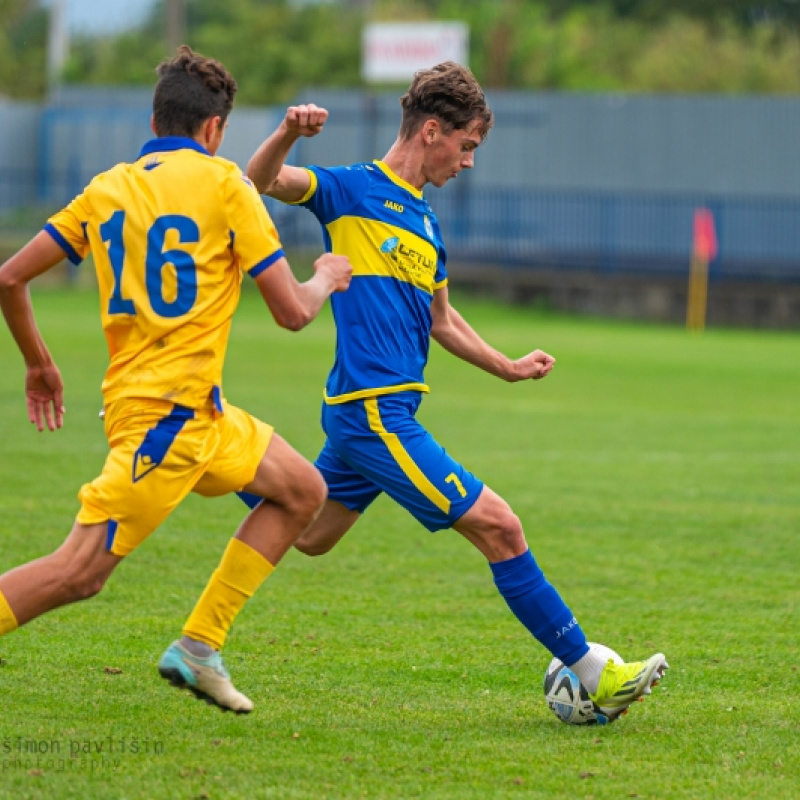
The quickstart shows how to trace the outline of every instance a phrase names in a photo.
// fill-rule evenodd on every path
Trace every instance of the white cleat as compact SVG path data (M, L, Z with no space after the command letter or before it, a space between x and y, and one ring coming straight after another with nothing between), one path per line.
M219 651L207 657L199 657L192 654L176 640L165 652L161 658L158 667L160 675L176 687L189 689L196 697L219 707L224 711L230 710L240 714L252 712L254 704L248 697L236 690L224 665Z

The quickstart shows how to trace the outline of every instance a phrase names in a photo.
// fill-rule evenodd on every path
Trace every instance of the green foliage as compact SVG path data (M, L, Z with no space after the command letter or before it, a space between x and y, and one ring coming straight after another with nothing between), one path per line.
M239 85L238 103L247 105L287 102L302 88L309 85L352 86L360 83L360 14L332 5L310 6L293 9L285 2L276 1L256 3L245 0L231 0L223 4L210 0L196 0L188 3L187 21L188 43L196 50L220 59L235 76ZM66 74L67 81L103 84L128 83L150 83L154 81L154 66L167 55L163 37L163 4L159 4L144 30L127 32L115 38L106 40L86 39L77 41Z
M578 3L555 16L544 3L509 0L501 4L476 4L463 7L472 30L472 68L486 87L588 91L770 93L800 92L800 39L796 29L768 19L749 26L739 25L732 14L719 14L711 20L674 13L661 15L657 21L647 21L631 15L620 15L607 3ZM450 0L442 5L443 16L456 16L463 4Z
M654 92L795 93L800 91L800 3L783 0L755 3L750 0L603 0L473 0L389 0L294 3L289 0L186 0L186 41L197 50L220 59L238 79L241 104L288 103L306 86L360 87L361 31L365 20L461 19L470 24L472 69L485 86L492 88ZM159 0L142 28L107 37L75 37L64 77L67 83L152 85L155 65L166 56L166 0ZM38 97L44 92L46 18L33 0L0 0L0 14L4 21L0 41L0 90L16 97Z
M0 0L0 74L0 96L6 95L13 98L29 98L43 96L46 87L47 73L46 65L47 15L34 0Z
M356 13L333 5L305 6L293 11L281 2L254 5L243 0L229 6L227 13L236 16L220 22L214 13L219 4L213 0L199 0L196 4L198 16L196 36L190 37L194 46L202 52L211 52L231 69L240 85L239 101L246 104L270 102L289 102L296 93L307 85L350 86L358 85L360 78L360 43L361 17ZM191 14L188 28L193 31Z
M672 667L652 697L607 729L562 726L543 704L541 681L550 656L521 629L497 594L483 558L452 531L430 535L394 504L381 497L332 553L316 560L291 551L237 619L225 653L234 679L257 703L249 718L222 714L167 686L156 673L157 657L180 629L244 510L238 500L189 498L144 545L121 565L99 597L44 616L0 641L0 800L208 798L298 800L541 800L559 798L704 800L725 797L794 800L800 780L800 674L798 670L797 489L800 479L797 383L800 335L718 330L691 337L683 329L569 318L455 298L456 307L496 346L514 355L540 344L559 359L547 380L507 385L433 347L422 419L452 452L513 504L540 563L591 635L630 658L664 648ZM107 450L97 412L105 357L95 294L33 288L37 315L67 382L65 428L40 435L26 422L22 363L6 330L0 326L0 351L9 365L0 372L0 572L59 545L76 510L76 490L100 469ZM227 397L267 419L306 456L314 457L323 439L318 424L321 387L334 350L330 314L295 335L275 328L257 292L251 291L235 320L225 377Z

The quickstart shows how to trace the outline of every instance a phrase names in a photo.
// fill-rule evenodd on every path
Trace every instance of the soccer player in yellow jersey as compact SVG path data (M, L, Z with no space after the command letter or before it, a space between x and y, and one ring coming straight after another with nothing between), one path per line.
M297 331L315 318L327 297L348 287L352 270L347 257L325 254L315 262L315 275L305 283L296 282L259 194L235 164L214 156L222 141L237 84L220 63L183 48L159 66L151 124L157 137L146 144L136 162L121 164L98 176L30 242L0 268L0 306L26 363L27 414L39 430L61 428L64 415L62 378L35 324L27 283L67 257L76 263L92 252L99 282L101 313L110 361L102 386L109 453L101 475L80 489L80 512L65 542L51 554L0 574L0 636L46 612L99 593L114 568L149 536L190 491L211 497L243 489L263 498L239 527L184 628L183 637L168 648L158 665L162 677L223 708L246 714L254 704L234 688L219 654L235 616L318 513L327 492L319 472L266 424L226 402L221 387L223 361L243 272L254 279L278 325Z
M283 162L298 137L317 135L325 126L327 111L314 105L290 107L278 129L260 146L247 167L258 189L284 202L302 205L318 218L329 251L349 255L353 264L353 281L348 291L331 298L337 329L336 357L325 388L322 420L327 439L316 462L328 485L328 499L320 515L295 546L303 552L316 556L332 549L382 491L389 495L430 531L453 528L486 556L497 588L521 623L553 654L573 670L590 693L600 712L612 720L650 689L668 665L660 652L643 661L617 665L589 644L575 616L543 574L527 545L521 522L507 502L454 459L414 417L427 388L423 375L431 337L455 356L509 382L543 379L553 370L554 358L538 348L515 360L490 347L450 303L447 285L446 253L437 218L421 193L427 183L440 187L474 164L475 154L494 122L480 86L468 69L448 61L418 73L401 99L402 120L396 141L382 160L340 167L290 167Z

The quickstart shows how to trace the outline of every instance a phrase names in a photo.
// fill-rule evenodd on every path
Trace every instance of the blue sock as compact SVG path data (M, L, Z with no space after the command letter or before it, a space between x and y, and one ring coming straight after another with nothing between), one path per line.
M557 591L547 580L529 550L522 554L507 560L490 564L496 586L512 611L520 621L543 646L567 665L573 664L589 651L585 635L573 614L563 601Z
M236 492L237 496L251 509L255 508L262 500L263 498L255 494L247 492L242 491L240 492Z

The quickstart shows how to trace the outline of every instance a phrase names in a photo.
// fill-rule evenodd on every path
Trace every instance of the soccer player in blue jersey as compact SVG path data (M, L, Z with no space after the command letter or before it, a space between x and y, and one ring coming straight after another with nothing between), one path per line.
M508 382L547 377L555 359L538 348L515 361L489 346L450 304L447 285L446 253L436 217L421 193L426 183L439 187L473 165L475 153L493 125L493 115L475 78L465 67L449 62L418 72L401 100L402 119L397 139L383 160L333 168L286 166L288 151L299 137L317 135L326 123L327 111L314 105L290 107L278 129L257 149L246 169L260 191L284 202L304 206L320 220L327 251L350 256L354 275L349 291L331 297L337 332L335 361L325 386L322 422L327 439L316 462L328 485L328 498L320 516L294 545L305 554L320 555L333 547L381 492L387 493L431 531L453 527L488 559L496 586L517 618L548 650L573 669L602 710L612 719L626 710L630 703L646 694L668 666L660 652L645 661L616 665L591 648L577 620L539 568L526 543L522 525L506 501L451 457L414 418L424 393L429 392L423 376L431 337L452 354Z
M50 610L97 594L119 562L141 544L190 491L213 497L245 488L263 500L242 522L184 628L184 637L169 647L158 664L162 677L223 708L242 713L252 710L252 701L233 687L219 652L236 615L319 511L325 498L325 484L317 470L266 424L225 401L221 387L223 360L244 273L254 280L277 324L296 331L312 321L330 294L348 288L352 270L347 257L325 254L316 261L314 277L302 284L295 281L274 226L250 180L233 163L217 157L236 90L236 82L219 62L200 56L183 45L175 58L161 63L154 95L152 124L156 137L145 145L136 161L119 165L99 175L28 244L0 268L0 307L25 360L28 415L40 430L61 428L64 416L62 376L36 326L28 290L29 282L67 257L77 264L92 251L98 278L102 321L111 360L103 382L104 420L110 451L100 477L80 488L80 512L65 542L52 554L0 574L0 636Z

